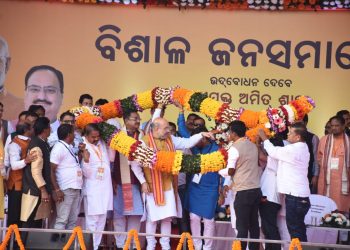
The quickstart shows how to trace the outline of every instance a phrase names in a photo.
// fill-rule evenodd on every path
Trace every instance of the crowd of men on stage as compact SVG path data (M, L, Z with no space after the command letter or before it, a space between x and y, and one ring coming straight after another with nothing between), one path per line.
M269 138L260 130L255 144L246 138L246 125L240 121L230 122L227 134L229 139L227 167L217 173L172 175L144 167L136 162L131 162L123 155L108 148L101 138L101 132L96 124L88 124L82 132L75 127L75 116L68 111L61 114L58 120L45 117L47 110L58 103L50 101L50 96L63 94L63 72L51 66L41 65L30 69L25 77L25 87L34 102L25 110L19 113L15 124L2 119L0 129L1 180L4 184L8 200L8 225L16 223L19 227L38 228L43 226L42 219L49 218L51 227L57 229L73 229L76 225L82 205L84 213L86 230L103 231L107 220L113 220L113 231L125 232L131 229L140 230L141 222L145 221L145 231L151 235L147 236L147 250L155 249L157 241L154 235L160 223L160 234L171 235L171 223L174 218L183 218L177 222L181 232L190 231L193 236L205 235L206 240L194 239L195 249L213 250L213 240L209 238L214 236L216 207L222 205L229 190L234 193L233 204L238 238L260 238L259 215L261 219L261 229L265 238L274 240L298 238L302 241L307 241L304 219L310 207L310 193L325 195L334 200L339 210L348 212L350 206L349 163L350 112L343 109L329 119L325 127L325 135L319 140L317 136L307 130L307 116L301 121L294 123L284 132ZM130 136L141 141L155 150L171 151L181 150L186 154L205 154L217 151L218 147L202 116L192 113L185 118L183 107L176 103L179 109L177 125L166 120L165 107L160 106L152 110L150 119L142 124L138 112L124 113L122 121L111 119L107 122L123 130ZM109 101L99 98L94 104L92 95L84 94L79 97L79 106L103 105ZM127 235L115 235L116 249L123 249ZM159 240L162 250L171 249L169 237L165 236ZM103 235L96 233L92 235L94 249L98 249ZM0 103L0 119L5 110L11 107L11 103ZM66 234L53 234L51 241L66 240ZM281 249L281 244L266 244L265 249ZM249 249L259 249L259 244L250 242ZM284 231L276 219L282 214ZM9 64L5 53L1 66ZM242 249L246 248L247 243L242 241ZM205 228L201 232L201 221ZM0 217L4 209L0 207ZM132 248L137 248L133 242Z

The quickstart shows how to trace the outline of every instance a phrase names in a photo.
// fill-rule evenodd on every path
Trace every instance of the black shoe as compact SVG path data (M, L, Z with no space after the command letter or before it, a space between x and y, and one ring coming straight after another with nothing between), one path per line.
M118 248L117 246L116 250L123 250L123 248Z
M51 237L51 241L53 242L57 242L59 240L60 236L58 233L53 233Z

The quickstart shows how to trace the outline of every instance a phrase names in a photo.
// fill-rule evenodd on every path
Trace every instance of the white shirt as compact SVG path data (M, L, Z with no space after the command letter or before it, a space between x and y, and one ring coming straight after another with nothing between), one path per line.
M232 182L232 179L230 175L229 177L228 170L231 168L236 168L236 163L239 157L239 153L237 149L233 146L231 145L227 151L228 153L228 157L227 164L226 168L219 171L219 174L223 177L225 178L224 183L224 185L230 186Z
M9 134L6 140L4 148L4 163L5 167L10 167L9 149L9 144L10 144L12 140L11 138L11 134Z
M59 120L56 120L56 121L50 124L51 129L51 133L56 132L57 132L57 130L60 125L60 124Z
M279 193L287 194L298 197L308 197L310 194L309 184L307 176L308 170L308 165L310 156L307 144L303 142L299 142L287 145L283 147L274 146L269 140L264 140L264 147L270 157L278 160L277 181L277 188Z
M78 145L79 147L79 143L83 141L82 137L76 130L74 133L74 141L72 147L73 145L73 152L77 155L79 150ZM54 132L49 135L48 139L48 143L51 148L59 141L57 133L57 131Z
M23 168L26 166L25 159L21 160L21 147L16 143L12 142L8 144L9 163L9 164L12 170L18 170ZM22 140L29 140L29 138L25 136L19 135L18 134L18 138Z
M276 203L281 204L280 197L277 190L277 176L278 164L278 160L275 159L269 156L267 156L267 163L264 171L260 179L261 189L263 196L266 196L268 201Z
M69 145L65 142L60 140L54 146L51 152L50 157L50 162L57 165L56 172L56 179L59 186L62 191L69 188L76 189L82 189L82 172L80 166L78 157L73 153L73 149L71 145Z
M117 119L115 118L111 118L107 120L106 123L107 123L114 126L118 129L121 129L122 126L121 125Z

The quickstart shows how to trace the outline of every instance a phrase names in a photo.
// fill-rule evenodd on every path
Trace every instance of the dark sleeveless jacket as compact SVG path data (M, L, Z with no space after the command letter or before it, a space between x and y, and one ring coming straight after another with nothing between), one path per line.
M41 149L43 157L43 164L42 175L46 183L45 187L46 187L48 193L51 194L51 190L50 167L50 149L48 143L43 141L43 140L38 137L33 137L28 147L28 152L32 149L36 147L38 147ZM40 196L41 192L39 188L37 186L33 178L31 171L31 164L28 164L23 170L23 179L22 183L23 183L22 191L27 194L30 189L30 194L34 196Z
M310 155L310 157L308 169L308 176L309 182L311 182L313 175L313 168L315 159L313 147L312 140L315 135L312 133L308 131L307 131L306 135L306 139L305 141L308 147Z

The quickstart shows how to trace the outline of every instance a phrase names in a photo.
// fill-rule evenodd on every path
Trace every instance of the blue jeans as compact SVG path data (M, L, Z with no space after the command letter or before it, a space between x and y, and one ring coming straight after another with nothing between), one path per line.
M288 230L290 235L292 239L294 238L298 238L299 240L303 242L307 242L306 227L305 223L304 222L305 215L306 215L310 207L310 201L308 197L297 197L290 195L286 195L285 201L286 207L286 221Z

